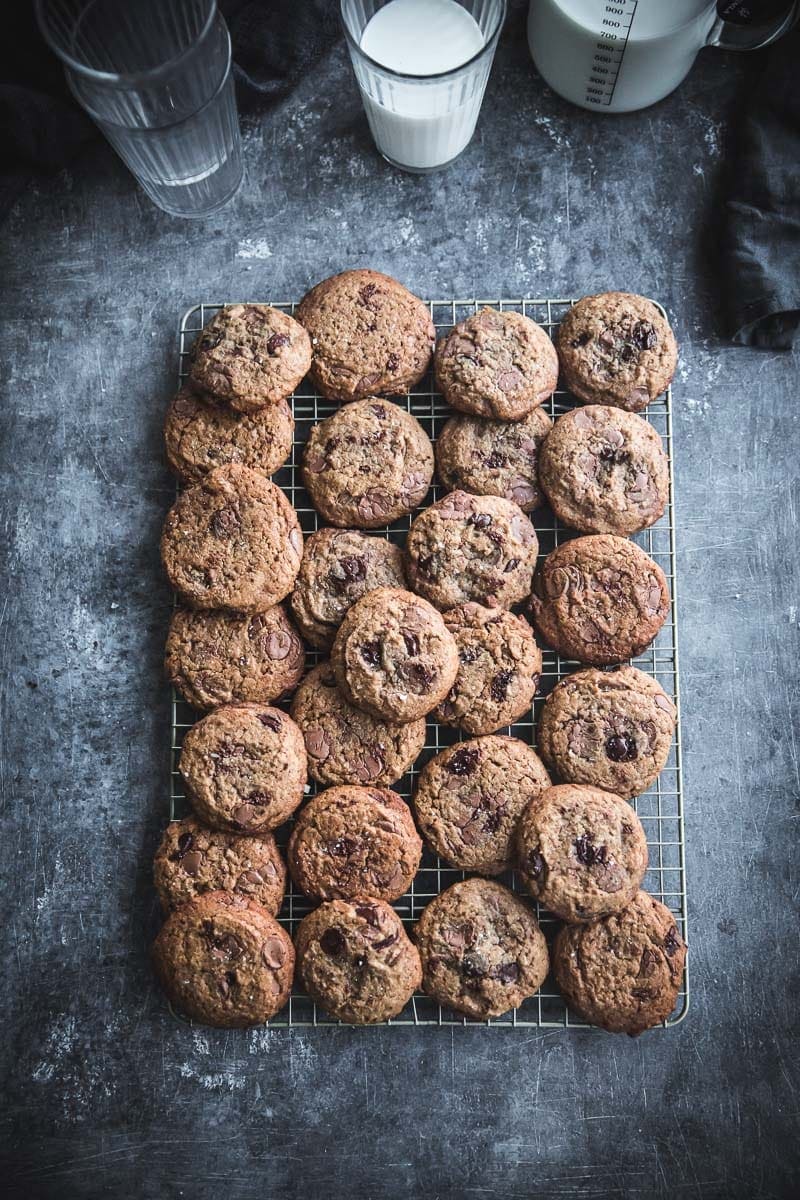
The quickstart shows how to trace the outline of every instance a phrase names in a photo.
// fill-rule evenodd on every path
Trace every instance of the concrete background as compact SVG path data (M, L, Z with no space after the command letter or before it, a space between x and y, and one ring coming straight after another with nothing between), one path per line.
M734 348L721 339L721 298L714 257L729 134L758 62L706 51L680 92L649 111L614 119L574 110L544 89L527 56L518 4L505 31L475 141L454 169L424 178L396 173L374 153L342 47L282 108L245 129L246 181L234 202L216 218L189 224L153 209L104 144L20 200L4 229L0 361L3 382L2 519L8 579L0 606L2 657L3 952L2 1126L7 1194L31 1197L357 1197L739 1197L764 1200L798 1194L797 1106L798 1072L797 806L798 774L797 356ZM664 301L682 345L675 404L692 1007L682 1026L633 1041L596 1032L448 1030L189 1031L171 1019L152 981L146 952L157 923L149 863L166 814L168 700L160 663L169 597L157 560L158 532L173 489L161 455L160 422L174 375L177 315L197 299L295 297L327 273L360 263L393 273L422 295L570 294L621 286Z

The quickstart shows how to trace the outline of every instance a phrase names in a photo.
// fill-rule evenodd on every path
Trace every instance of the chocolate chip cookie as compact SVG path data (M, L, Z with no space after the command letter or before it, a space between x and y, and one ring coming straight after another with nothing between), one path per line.
M549 962L545 939L531 910L507 889L494 881L473 878L453 885L429 903L416 926L416 940L423 967L423 990L443 1005L477 1019L498 1016L519 1005L538 990L547 975Z
M538 478L538 462L541 446L552 426L552 420L540 406L519 421L511 422L468 416L456 416L446 422L436 442L435 452L438 475L445 486L481 495L496 495L515 502L525 512L530 512L545 502Z
M300 566L304 544L297 516L284 493L261 472L234 463L212 470L203 481L185 490L167 514L161 541L161 556L170 582L187 604L198 609L223 608L243 612L262 612L279 602L291 591Z
M537 633L562 656L595 665L620 663L641 653L657 635L669 612L670 598L667 582L661 567L633 542L615 535L593 535L564 542L548 555L537 572L531 602L534 623Z
M169 680L192 706L203 711L234 702L269 703L292 691L302 676L304 665L304 650L299 635L280 604L261 613L243 616L219 610L198 611L178 606L173 613L166 645L165 666Z
M217 402L210 395L197 393L183 386L168 406L164 429L166 452L170 466L182 481L189 484L198 482L212 469L233 462L260 470L269 476L284 464L291 451L294 428L294 420L288 404L282 399L251 414L238 414L225 403Z
M406 588L406 583L402 552L399 547L382 537L371 537L358 531L323 528L306 538L303 558L291 600L293 614L306 640L317 648L330 649L337 629L350 606L367 593L379 587Z
M537 731L538 749L551 771L561 780L592 785L612 791L625 798L631 798L647 790L654 782L667 762L676 722L676 707L656 680L633 667L621 666L612 671L589 669L577 672L562 680L548 696L541 714Z
M308 802L297 817L288 846L287 857L292 880L304 894L316 900L351 899L367 896L389 901L397 899L408 890L419 866L422 850L422 844L407 805L392 791L356 786L337 786L322 792Z
M424 718L404 723L384 720L351 705L338 687L330 663L322 663L311 671L301 683L292 705L291 714L304 736L310 773L316 781L326 786L349 783L388 785L401 778L417 758L425 744L426 726Z
M153 964L160 983L173 1006L189 1018L202 1024L225 1028L245 1028L266 1022L286 1004L292 986L295 958L292 942L287 933L261 905L245 896L223 890L204 894L183 905L168 917L153 945Z
M376 528L390 523L419 505L429 490L434 468L434 457L431 443L418 421L408 412L394 403L373 397L350 404L316 425L311 431L304 451L302 477L315 508L331 524L342 527Z
M640 411L666 390L673 376L677 362L677 344L669 324L653 302L641 296L618 292L609 292L583 298L570 309L557 329L556 342L562 372L567 386L577 399L585 403L611 405L634 412Z
M570 922L590 921L626 907L637 893L647 869L648 851L646 836L640 821L628 803L613 793L584 785L562 784L546 789L524 809L517 826L516 837L517 868L528 891L544 906L563 920Z
M499 497L471 495L463 491L454 491L423 511L413 522L406 541L406 572L411 587L440 609L447 609L471 601L491 607L511 608L529 593L538 550L538 541L532 524L517 504Z
M407 391L422 378L429 364L435 339L435 331L427 305L389 276L370 270L350 270L324 280L309 291L296 309L296 316L311 335L313 354L310 379L323 395L331 399L348 402L372 395L397 394Z
M542 762L532 748L515 738L494 735L463 742L447 748L426 764L419 776L413 802L419 828L426 840L438 854L455 867L485 875L497 875L511 866L514 856L514 839L517 822L525 806L551 784Z
M278 709L256 704L238 704L221 707L200 720L185 734L178 767L185 782L188 797L197 815L213 828L251 834L271 831L287 819L302 800L307 781L307 760L302 735L292 720Z
M237 304L224 308L209 321L193 346L189 379L191 387L225 400L233 408L242 412L251 412L287 398L308 372L311 362L311 343L306 329L286 313L269 306L253 304Z
M622 1032L635 1036L665 1020L673 1010L680 989L687 949L670 910L643 890L639 891L625 910L586 924L564 926L557 936L553 950L553 966L557 983L571 1009L591 1024L613 1032Z
M558 359L552 342L544 330L529 318L519 313L485 308L459 324L437 344L435 359L437 385L450 405L457 410L483 417L518 421L548 399L555 389L558 376Z
M390 721L407 722L421 719L447 695L455 680L458 668L458 655L455 641L440 615L430 604L411 593L400 589L378 588L358 601L348 610L336 635L331 654L331 662L338 685L348 700L357 707Z
M458 727L472 734L487 734L511 724L529 710L537 688L542 666L542 656L526 620L507 611L487 608L474 603L469 603L443 613L445 623L455 638L459 656L458 674L449 694L433 713L434 720Z
M571 410L560 417L543 445L539 460L539 473L542 486L557 517L572 528L589 533L633 534L653 524L662 515L669 496L669 465L658 432L642 418L618 408L591 405Z
M300 922L295 939L298 974L309 996L332 1016L343 1022L355 1024L379 1023L398 1015L420 984L422 976L419 954L406 935L401 920L389 905L380 900L360 899L355 901L335 900L323 903Z
M154 861L154 883L164 911L168 912L209 891L227 891L242 895L258 903L272 915L277 915L283 902L286 880L286 867L272 835L244 836L214 830L202 824L192 816L179 821L173 821L167 826Z

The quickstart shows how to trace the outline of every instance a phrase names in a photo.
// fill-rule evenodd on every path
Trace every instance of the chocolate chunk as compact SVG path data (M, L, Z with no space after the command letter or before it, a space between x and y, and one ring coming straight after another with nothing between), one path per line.
M288 632L280 630L276 630L268 637L266 647L268 656L275 661L283 661L289 654L294 640Z
M664 945L667 955L671 957L681 948L681 939L676 926L673 926L668 932L665 938Z
M237 510L232 506L227 506L217 510L214 514L211 521L211 531L217 538L230 538L238 534L241 528L241 521Z
M492 699L498 702L502 702L507 698L508 686L514 674L512 670L504 670L497 673L492 680L490 687L490 694Z
M269 355L274 356L284 346L289 344L290 340L289 335L275 332L271 335L266 344L266 348Z
M322 762L329 757L331 749L330 743L326 734L321 728L312 728L306 730L304 735L305 739L306 750L310 756Z
M574 844L577 858L584 866L603 865L607 864L608 852L606 845L595 847L586 833L575 840Z
M276 970L282 966L286 958L286 949L282 941L274 935L266 939L262 948L262 958L265 964L271 969Z
M275 732L280 732L282 725L280 720L277 716L270 714L258 714L258 720L263 726Z
M181 865L184 871L191 876L195 876L198 874L203 858L202 852L195 850L183 854L181 858Z
M626 734L615 734L607 739L605 748L608 758L615 762L628 762L636 759L638 753L635 741L632 737Z
M346 950L346 940L342 932L338 929L334 927L325 931L319 939L319 944L322 950L329 956L334 958L341 957Z
M363 644L360 649L361 656L365 662L374 667L380 667L381 663L381 642L377 640L372 642Z
M527 870L534 878L538 878L545 869L545 861L542 855L538 851L534 851L529 854L527 862Z
M472 774L476 768L480 757L480 750L464 747L456 752L447 764L448 773L458 776L468 776Z
M391 373L396 372L399 366L400 360L398 356L395 352L391 352L387 359L386 366L386 370Z
M365 904L357 904L355 907L356 914L368 923L371 927L379 927L380 924L378 911L373 905Z
M493 978L502 983L512 983L517 981L520 973L519 964L515 961L509 961L500 964L493 970Z
M472 513L466 523L480 529L488 529L492 524L492 518L490 514L486 513Z
M363 581L366 577L367 571L366 559L362 556L351 555L343 557L338 564L342 574L342 579L346 584ZM331 579L336 585L341 582L336 576L331 575Z
M403 629L401 632L408 654L413 657L418 656L420 651L420 644L417 635L411 631Z

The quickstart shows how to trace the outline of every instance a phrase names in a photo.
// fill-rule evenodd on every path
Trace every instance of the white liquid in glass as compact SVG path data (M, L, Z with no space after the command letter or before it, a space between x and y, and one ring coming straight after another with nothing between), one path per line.
M615 112L636 110L656 102L674 90L686 76L715 21L715 5L707 0L531 0L528 27L529 47L538 70L548 84L562 96L583 107Z
M420 171L449 162L463 150L474 132L489 67L465 76L441 79L434 77L463 66L482 50L485 42L480 27L468 11L454 0L392 0L372 16L361 37L360 49L377 63L393 72L412 77L408 79L372 74L368 89L361 80L366 112L375 141L383 154L394 162Z

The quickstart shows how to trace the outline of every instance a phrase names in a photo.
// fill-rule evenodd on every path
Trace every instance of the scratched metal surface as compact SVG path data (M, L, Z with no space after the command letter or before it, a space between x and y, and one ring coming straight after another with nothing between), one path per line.
M247 182L232 207L207 222L181 223L151 209L107 150L92 147L75 169L31 190L2 231L0 362L3 384L0 493L7 584L0 599L3 943L0 1135L5 1193L27 1197L242 1198L549 1197L783 1197L797 1195L797 820L798 773L797 356L757 353L722 343L712 256L725 154L725 122L742 100L754 63L708 52L680 92L649 112L600 121L546 94L528 64L518 3L498 55L477 140L451 172L426 178L401 177L375 158L341 52L267 121L247 127ZM424 295L565 295L619 285L663 299L683 347L673 427L680 541L681 635L692 1006L682 1025L633 1041L592 1031L415 1030L299 1030L229 1034L187 1029L173 1020L152 982L146 953L158 922L148 864L163 823L168 771L168 696L159 674L167 590L159 572L156 541L173 486L160 457L160 423L175 371L174 317L190 295L294 295L330 271L360 262L394 273Z

